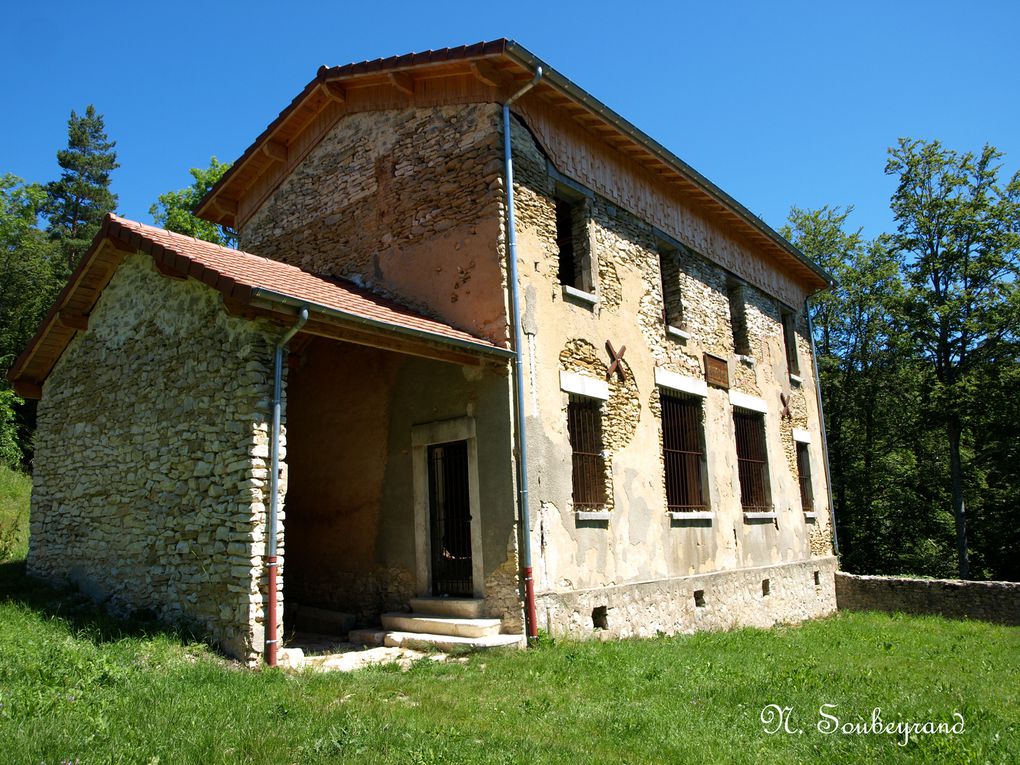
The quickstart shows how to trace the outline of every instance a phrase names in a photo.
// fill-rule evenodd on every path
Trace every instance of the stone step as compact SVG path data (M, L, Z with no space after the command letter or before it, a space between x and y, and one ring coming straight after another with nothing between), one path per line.
M466 618L439 616L417 613L393 613L382 614L381 621L383 628L388 631L435 634L471 638L478 638L499 635L502 620L493 618Z
M347 613L298 604L297 609L296 623L298 631L327 635L342 635L348 633L357 621L355 615Z
M413 612L423 614L464 618L481 618L484 613L485 599L441 597L430 597L425 596L410 599L410 605Z
M499 648L523 648L525 644L524 635L514 635L498 634L481 637L466 637L441 634L395 631L386 631L383 636L383 645L390 647L409 648L421 650L460 651L472 651Z

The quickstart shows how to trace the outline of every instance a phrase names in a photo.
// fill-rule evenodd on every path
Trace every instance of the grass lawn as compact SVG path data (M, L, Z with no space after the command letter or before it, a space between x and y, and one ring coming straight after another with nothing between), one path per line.
M380 666L345 675L241 670L198 643L153 625L110 621L76 593L57 592L24 577L23 561L0 564L0 760L4 763L120 762L131 763L453 763L894 762L1020 762L1020 629L942 619L847 613L795 627L604 643L556 643L528 651L474 655L464 664L421 661L406 672ZM843 724L870 721L876 706L885 722L954 723L953 712L963 714L962 734L911 735L906 747L897 744L903 735L822 733L816 727L822 705ZM769 703L792 708L791 732L767 733L760 716Z

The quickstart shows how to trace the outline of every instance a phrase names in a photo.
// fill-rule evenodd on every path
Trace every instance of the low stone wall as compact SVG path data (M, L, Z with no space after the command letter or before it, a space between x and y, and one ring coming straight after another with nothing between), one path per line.
M938 615L950 618L967 618L1020 626L1020 582L986 582L955 580L930 580L883 576L866 576L837 572L835 578L837 606L841 610L870 610Z
M542 593L537 596L539 623L553 635L580 638L606 635L613 638L650 637L660 634L690 633L705 630L723 630L749 626L767 628L782 623L793 623L830 614L836 611L834 580L837 562L833 556L800 562L742 569L563 593Z

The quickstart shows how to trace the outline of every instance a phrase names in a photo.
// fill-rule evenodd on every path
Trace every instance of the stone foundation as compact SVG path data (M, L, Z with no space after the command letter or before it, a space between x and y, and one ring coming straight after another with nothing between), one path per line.
M582 638L606 635L613 638L640 637L748 627L768 628L780 623L794 623L831 614L837 610L834 577L837 564L835 556L813 560L599 588L584 591L538 594L537 603L540 625L552 635L559 637ZM596 629L596 620L605 626Z
M950 618L967 618L1020 626L1020 582L985 582L954 580L928 580L883 576L861 576L838 571L835 577L837 605L840 610L870 610L938 615Z

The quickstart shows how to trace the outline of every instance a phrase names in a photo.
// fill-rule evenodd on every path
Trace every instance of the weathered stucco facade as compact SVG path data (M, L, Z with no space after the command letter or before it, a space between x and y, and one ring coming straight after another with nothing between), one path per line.
M433 461L437 447L464 444L463 502L470 519L467 590L511 634L524 629L520 534L530 535L539 625L554 634L628 636L795 621L835 610L832 552L823 447L804 301L825 282L772 232L762 232L689 178L670 185L667 169L649 170L651 151L625 152L626 131L556 106L555 96L536 90L515 103L511 125L522 318L523 426L529 447L530 529L519 528L511 311L501 103L532 75L513 61L481 59L386 73L377 65L322 71L203 202L203 215L237 227L243 251L227 274L209 274L224 252L189 253L189 243L122 236L117 269L86 317L71 293L48 326L70 338L50 372L28 360L19 367L27 385L42 384L29 566L33 574L76 582L124 610L149 609L166 620L194 622L232 654L252 662L263 649L273 348L304 305L313 316L287 348L279 530L281 623L290 629L300 606L346 613L366 625L420 595L448 595L434 585L437 492ZM703 499L694 513L670 511L664 457L664 395L696 402ZM575 508L570 401L595 400L600 432L599 506ZM734 411L761 416L768 512L747 513L738 464ZM577 283L561 284L566 238L575 250ZM332 290L342 292L338 309L315 302ZM613 373L607 345L623 353ZM723 368L706 383L709 357ZM676 264L664 280L663 252Z
M619 635L647 635L708 626L761 625L833 612L832 553L810 342L802 309L806 294L802 289L794 306L746 282L741 286L750 354L736 354L726 285L733 275L713 260L714 251L694 252L684 229L662 231L561 173L521 120L512 124L519 254L529 368L527 421L534 470L530 490L538 512L532 530L541 623L555 633L581 634L595 630L591 602L619 613L604 629ZM704 385L702 408L708 512L690 520L667 512L662 452L661 378L680 378L690 390L705 379L705 353L728 360L730 390ZM570 392L561 387L562 371L609 384L601 410L606 469L605 518L573 511L567 409ZM747 395L764 415L769 481L774 517L749 517L742 511L733 419L734 393ZM593 275L588 297L570 295L557 278L556 196L565 181L584 196L585 241ZM677 248L685 337L669 332L665 323L658 249L665 239ZM808 443L815 513L802 511L794 432ZM784 306L794 309L799 374L790 378L781 317ZM625 346L624 377L605 375L611 358L603 347L608 339L617 350ZM705 607L687 613L699 588L709 593ZM762 579L784 583L762 596ZM708 223L701 241L719 241Z

